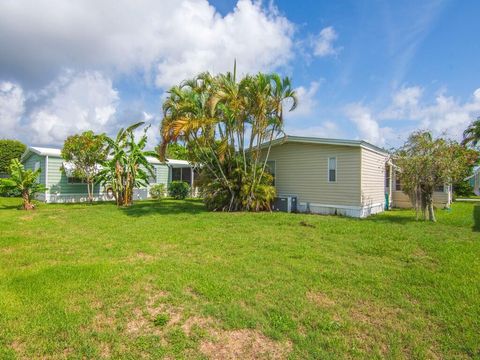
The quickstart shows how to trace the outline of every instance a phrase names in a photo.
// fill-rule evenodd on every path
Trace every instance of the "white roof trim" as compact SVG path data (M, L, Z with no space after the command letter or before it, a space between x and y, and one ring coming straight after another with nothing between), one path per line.
M61 157L61 150L56 148L51 148L39 147L29 146L21 157L22 161L28 154L30 152L43 156ZM166 159L166 164L178 167L185 166L191 166L189 162L185 160ZM155 164L164 164L159 159L152 157L148 156L147 159L150 163Z
M284 143L290 142L301 143L319 144L330 145L336 145L345 146L360 147L374 151L375 151L384 155L389 155L389 153L382 149L372 144L362 140L356 140L338 139L326 138L306 137L285 135L285 136L272 141L272 146L278 145ZM266 143L261 146L264 147L268 146L268 143Z

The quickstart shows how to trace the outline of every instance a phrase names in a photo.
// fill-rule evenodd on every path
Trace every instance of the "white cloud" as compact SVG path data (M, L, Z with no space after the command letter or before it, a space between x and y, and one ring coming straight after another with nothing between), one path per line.
M19 125L24 109L25 97L22 89L19 85L9 82L0 82L0 138L7 137L17 137L16 131Z
M336 55L340 49L334 47L334 42L338 39L338 35L334 28L331 26L325 28L321 30L317 37L313 41L313 51L315 56L323 57L331 55Z
M444 134L460 141L462 133L472 120L473 121L480 113L480 89L475 90L469 100L463 102L450 96L445 95L445 92L440 92L432 103L428 103L422 100L423 93L422 89L417 86L411 87L403 88L394 94L392 98L392 104L384 111L380 113L379 117L383 119L394 120L408 120L413 122L412 127L431 130L436 135Z
M287 119L294 119L303 118L313 115L318 105L316 98L320 83L316 81L312 81L308 87L300 86L295 89L297 95L298 103L296 109L291 112L286 113Z
M391 129L387 127L381 127L377 121L369 108L359 103L355 103L347 106L345 110L348 118L356 125L358 133L361 139L372 143L381 146L385 145L387 138L391 137L392 133Z
M248 0L239 0L234 10L222 17L206 0L144 0L140 1L88 0L77 2L66 2L62 0L41 0L35 1L19 0L0 3L0 46L2 53L0 60L0 77L12 76L28 83L44 84L54 78L61 68L107 71L112 74L133 72L139 70L143 71L146 79L154 80L159 87L167 87L199 72L209 70L215 72L231 70L236 57L240 73L271 69L287 64L292 56L293 25L272 6L262 7L261 3Z
M97 72L85 72L79 73L67 72L36 94L31 95L41 105L36 105L30 113L26 115L28 119L28 130L33 142L39 144L61 144L67 136L87 130L93 130L97 132L112 132L111 126L115 123L115 115L118 102L118 93L112 86L111 80Z
M295 126L286 125L286 133L289 135L293 135L309 137L334 138L340 138L344 137L343 132L335 122L329 121L323 121L320 125L305 127L304 128Z

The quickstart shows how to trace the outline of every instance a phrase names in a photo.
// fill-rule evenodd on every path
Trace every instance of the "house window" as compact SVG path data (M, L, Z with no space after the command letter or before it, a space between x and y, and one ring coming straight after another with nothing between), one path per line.
M184 167L182 168L172 168L172 181L183 181L188 183L191 184L191 177L192 169L189 167Z
M86 183L85 179L76 177L67 177L67 183L70 184L86 184Z
M444 185L439 185L441 186L436 186L435 188L435 192L444 192Z
M276 162L272 160L266 162L266 171L267 171L271 174L273 178L273 182L272 185L275 186L275 180Z
M388 189L389 189L390 185L390 173L388 168L387 167L385 174L386 172L385 181L385 188Z
M336 157L330 157L328 160L328 181L331 182L336 182L336 180L337 162Z
M395 189L396 191L400 191L402 190L401 183L400 179L397 176L395 179Z

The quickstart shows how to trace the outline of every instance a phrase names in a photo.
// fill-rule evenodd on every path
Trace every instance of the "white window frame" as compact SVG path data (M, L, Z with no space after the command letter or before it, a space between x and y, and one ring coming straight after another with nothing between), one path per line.
M329 156L327 160L327 182L330 183L337 183L338 177L338 165L337 156ZM330 169L330 159L335 159L335 180L333 181L330 180L330 170L334 170L332 169Z

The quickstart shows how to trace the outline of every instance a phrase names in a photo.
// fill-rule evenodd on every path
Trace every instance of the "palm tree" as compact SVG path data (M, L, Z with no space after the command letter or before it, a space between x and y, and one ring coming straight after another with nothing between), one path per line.
M477 120L473 121L463 133L463 139L462 144L465 145L470 144L474 147L476 147L479 142L480 144L480 117L478 117Z
M270 150L271 141L283 133L283 114L286 101L292 100L289 110L294 110L297 102L296 95L288 78L281 79L277 74L270 75L260 73L254 76L246 76L237 82L235 69L233 73L220 74L214 77L206 72L171 88L163 107L164 115L161 128L162 142L159 155L163 158L168 144L180 140L185 142L192 161L201 164L204 183L204 190L208 189L214 204L210 208L225 210L258 210L262 208L269 208L269 199L273 197L274 190L271 184L271 176L265 176L266 163ZM264 150L265 144L269 145L265 156Z
M25 170L23 164L17 159L12 159L9 169L10 173L10 178L0 179L0 191L9 190L16 190L20 192L22 197L23 203L22 208L25 210L30 210L34 209L34 205L31 203L36 193L41 192L46 190L45 186L38 182L38 176L40 175L41 169L34 170Z

